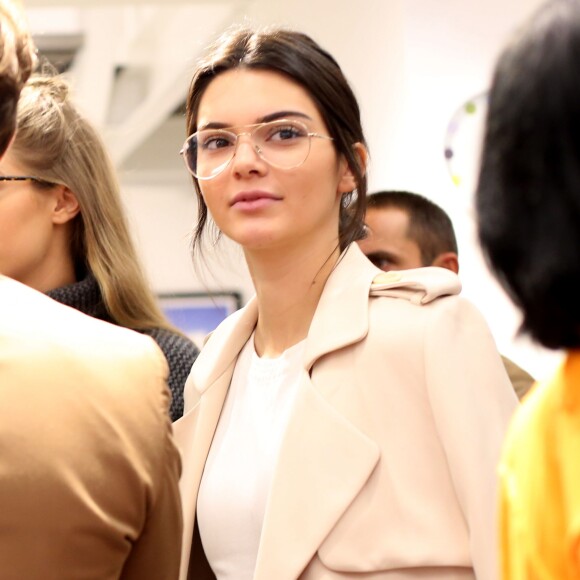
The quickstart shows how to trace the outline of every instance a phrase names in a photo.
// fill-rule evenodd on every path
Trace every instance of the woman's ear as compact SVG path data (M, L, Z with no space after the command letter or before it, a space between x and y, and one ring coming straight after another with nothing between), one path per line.
M338 193L343 194L355 190L357 186L355 175L348 163L343 158L343 172L340 179L338 187ZM363 174L366 173L368 158L368 149L361 143L358 142L353 145L354 152L359 164L359 166Z
M52 220L54 224L65 224L74 218L80 211L80 206L75 194L67 187L63 185L56 185L54 188L54 205L52 215Z

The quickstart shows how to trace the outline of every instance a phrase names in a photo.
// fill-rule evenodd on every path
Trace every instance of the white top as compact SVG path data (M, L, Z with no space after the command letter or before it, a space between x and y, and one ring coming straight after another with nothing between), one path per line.
M228 393L206 463L199 489L197 505L197 519L204 551L217 580L251 580L254 574L264 517L278 452L293 404L301 371L305 340L293 346L279 357L271 359L256 356L253 334L239 354Z

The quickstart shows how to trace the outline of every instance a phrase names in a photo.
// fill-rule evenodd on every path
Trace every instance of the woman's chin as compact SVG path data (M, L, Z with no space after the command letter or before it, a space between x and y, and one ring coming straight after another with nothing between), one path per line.
M234 241L244 248L244 250L255 251L265 250L278 245L283 241L279 233L266 228L252 228L251 230L237 231L227 235Z

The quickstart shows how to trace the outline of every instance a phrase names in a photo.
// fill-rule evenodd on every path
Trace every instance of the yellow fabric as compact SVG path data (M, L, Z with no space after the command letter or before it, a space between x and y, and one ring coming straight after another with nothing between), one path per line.
M563 580L580 579L580 351L571 352L560 369L550 381L536 385L529 394L516 414L509 431L500 468L501 486L501 532L502 570L504 580Z

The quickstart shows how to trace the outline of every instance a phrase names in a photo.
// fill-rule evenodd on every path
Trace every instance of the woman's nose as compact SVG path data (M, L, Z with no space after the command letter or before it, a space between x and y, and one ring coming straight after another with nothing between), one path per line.
M268 166L261 156L259 148L250 135L244 134L238 136L238 138L232 162L234 171L241 174L255 172L264 172Z

